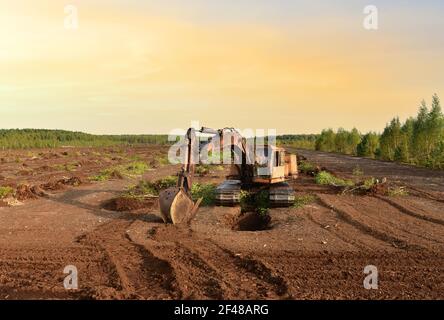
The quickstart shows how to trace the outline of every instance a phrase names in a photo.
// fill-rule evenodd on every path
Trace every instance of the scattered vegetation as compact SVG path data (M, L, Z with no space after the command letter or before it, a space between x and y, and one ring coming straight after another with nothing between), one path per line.
M161 156L157 156L155 159L156 164L158 164L160 166L168 165L170 163L168 159L168 156L167 155L163 155Z
M353 176L358 177L360 177L364 175L364 173L362 169L358 166L356 166L353 170Z
M311 163L307 161L301 161L298 166L299 171L303 173L308 174L316 170L316 166Z
M126 176L132 177L141 175L149 169L149 166L144 162L140 161L136 161L128 164L115 167L108 168L103 170L97 175L90 178L91 180L96 181L106 181L113 178L118 178L120 179Z
M354 185L353 181L341 179L337 177L336 177L330 173L325 171L321 171L316 175L315 180L317 184L324 185L329 185L339 187L343 187L352 186Z
M128 175L141 175L146 172L149 168L148 164L142 161L136 161L124 166L124 173Z
M65 164L59 164L54 166L55 169L59 170L63 170L67 171L72 172L76 171L78 167L78 164L76 163L69 163Z
M0 199L3 199L14 193L14 189L10 187L6 186L2 186L1 188L0 186Z
M202 203L201 201L201 206L209 206L214 205L216 198L216 186L212 184L206 184L194 183L192 187L191 193L193 200L193 201L197 201L198 199L203 198Z
M132 197L159 196L160 191L168 188L176 186L177 182L177 177L173 176L167 176L167 177L157 180L153 182L144 180L140 181L137 185L129 188L124 194L124 196Z
M395 187L390 187L388 190L388 195L394 197L407 196L408 194L408 192L405 187L402 187L399 186Z
M295 202L292 207L295 208L301 208L316 201L316 196L314 195L309 194L305 195L297 196L295 198Z

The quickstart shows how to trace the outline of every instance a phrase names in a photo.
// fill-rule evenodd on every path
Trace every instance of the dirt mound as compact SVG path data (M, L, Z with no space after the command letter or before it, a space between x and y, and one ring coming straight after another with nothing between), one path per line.
M145 209L149 208L150 209L157 208L158 204L157 198L147 198L127 197L118 197L107 201L103 204L103 208L111 211L124 212L137 210L141 209Z
M40 185L40 187L44 190L49 191L53 191L62 190L67 186L78 186L82 184L82 180L78 177L73 177L69 178L63 178L56 181L51 181L47 183Z
M6 179L4 176L0 175L0 181L2 181Z
M374 185L373 185L367 193L371 195L387 195L389 192L389 187L387 183L378 183Z
M78 177L72 177L70 178L65 178L58 181L62 183L64 183L62 184L73 186L78 186L82 184L82 180Z
M123 179L124 177L121 172L120 172L117 170L113 170L110 174L110 176L109 174L110 179Z
M233 230L238 231L261 231L265 230L270 229L271 217L268 215L261 215L254 212L248 212L239 215L233 218L231 226Z
M40 172L54 171L55 170L54 168L47 165L43 165L43 166L36 168L35 171Z
M23 184L18 186L15 192L15 198L20 201L31 199L36 199L39 197L36 193L36 190L32 187L28 185Z
M32 171L24 169L24 170L17 171L19 172L17 174L21 176L30 176L32 173Z

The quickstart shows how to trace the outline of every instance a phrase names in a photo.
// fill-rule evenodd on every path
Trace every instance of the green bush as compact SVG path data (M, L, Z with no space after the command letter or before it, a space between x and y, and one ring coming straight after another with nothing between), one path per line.
M136 185L130 188L126 191L125 195L134 197L141 196L155 196L159 195L160 191L177 185L177 177L173 176L167 176L167 177L154 181L154 182L142 180Z
M149 168L148 164L144 162L140 161L136 161L129 164L124 167L124 173L128 174L129 175L141 175L146 172Z
M344 180L336 177L330 173L325 171L321 171L316 175L315 180L317 184L324 185L338 186L341 187L353 186L354 184L352 181L348 180Z
M203 198L201 205L202 206L209 206L214 205L216 198L216 186L212 184L205 184L195 183L192 187L191 193L193 200L193 201L197 201L198 199Z
M404 188L406 187L390 187L388 191L388 195L394 197L406 196L408 195L408 191Z
M3 199L10 195L12 195L14 192L13 188L7 186L5 187L0 187L0 199Z
M306 161L301 161L298 167L300 172L305 173L313 172L315 170L315 166L311 163Z

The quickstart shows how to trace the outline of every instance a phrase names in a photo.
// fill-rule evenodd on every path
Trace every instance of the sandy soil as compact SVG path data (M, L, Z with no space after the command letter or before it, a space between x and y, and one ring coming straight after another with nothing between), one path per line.
M137 177L69 186L35 199L24 200L22 206L0 207L0 298L5 299L300 299L444 299L444 185L441 172L358 158L301 151L309 160L327 167L340 176L350 176L357 162L365 174L395 180L409 188L409 195L401 197L340 195L328 187L316 185L312 177L303 176L295 182L294 187L298 195L313 194L317 200L301 208L271 209L271 230L248 232L232 231L229 218L236 212L236 208L202 207L190 228L163 225L155 208L119 213L103 209L103 203L114 197L127 186L137 182ZM34 186L61 177L80 176L83 180L106 166L104 158L117 159L110 162L125 163L128 154L137 154L149 163L164 151L157 147L119 150L69 149L70 155L44 159L43 154L59 154L65 150L34 151L38 156L22 153L16 162L17 152L0 152L0 158L7 159L0 164L1 185L23 182ZM59 171L31 174L23 178L18 172L24 168L35 172L37 168L73 160L81 157L85 164L76 171ZM368 265L376 265L379 271L379 290L367 290L363 288L364 268ZM63 270L66 265L75 265L79 272L79 290L65 291ZM152 180L177 172L177 166L156 166L142 177ZM223 180L224 172L217 171L197 180L217 183Z

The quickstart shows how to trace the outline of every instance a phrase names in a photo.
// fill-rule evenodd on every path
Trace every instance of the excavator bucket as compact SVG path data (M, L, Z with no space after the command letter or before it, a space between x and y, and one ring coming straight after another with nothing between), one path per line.
M159 205L162 217L165 223L182 224L189 224L195 216L199 208L202 199L199 199L195 204L189 195L181 188L177 187L173 187L162 191L159 195Z

